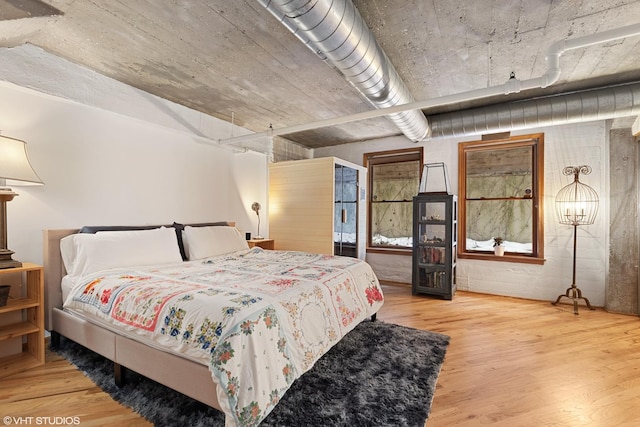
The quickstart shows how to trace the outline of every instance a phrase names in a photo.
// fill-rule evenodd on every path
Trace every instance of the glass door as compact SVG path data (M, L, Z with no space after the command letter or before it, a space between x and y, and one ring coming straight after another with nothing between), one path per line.
M337 164L335 166L335 191L334 214L334 254L344 256L357 257L357 228L358 172L356 169Z

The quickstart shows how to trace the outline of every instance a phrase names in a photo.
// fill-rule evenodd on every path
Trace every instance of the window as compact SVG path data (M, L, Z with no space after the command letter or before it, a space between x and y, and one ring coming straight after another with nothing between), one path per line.
M458 254L460 258L469 258L543 264L543 134L535 134L501 139L468 142L459 144L459 237ZM500 237L504 240L505 256L495 256L493 249L493 237Z
M418 194L422 169L423 149L419 147L413 149L368 153L364 153L364 164L368 170L368 233L367 242L369 251L394 252L404 252L411 253L412 243L412 209L413 197Z

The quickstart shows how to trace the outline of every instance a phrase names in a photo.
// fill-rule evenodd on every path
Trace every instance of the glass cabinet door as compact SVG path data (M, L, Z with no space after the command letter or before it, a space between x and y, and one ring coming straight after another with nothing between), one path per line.
M419 221L440 222L445 223L446 219L446 202L419 202Z

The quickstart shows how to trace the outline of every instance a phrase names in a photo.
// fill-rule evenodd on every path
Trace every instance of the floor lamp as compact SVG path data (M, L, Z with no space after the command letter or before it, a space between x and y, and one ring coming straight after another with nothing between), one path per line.
M574 227L573 236L573 279L571 287L567 289L565 294L560 295L555 302L551 304L557 305L563 296L572 299L574 307L574 314L578 316L578 301L583 299L589 309L594 310L587 298L582 296L582 292L576 285L576 259L577 237L577 227L580 225L588 225L593 224L598 211L599 201L597 193L589 186L580 182L578 177L581 173L585 175L591 174L591 166L581 165L583 166L568 166L563 169L563 174L568 176L573 175L574 181L560 190L556 196L556 213L560 223L570 225Z
M21 262L12 259L13 251L8 249L7 240L7 235L6 204L19 194L4 186L9 185L42 184L41 180L32 168L27 155L26 144L24 141L2 136L0 134L0 269L18 267L22 266Z

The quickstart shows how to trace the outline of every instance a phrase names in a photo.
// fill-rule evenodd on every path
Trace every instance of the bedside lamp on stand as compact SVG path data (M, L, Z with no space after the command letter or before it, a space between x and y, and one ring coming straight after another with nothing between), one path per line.
M13 251L8 250L7 239L6 203L12 200L18 194L12 191L7 185L43 185L42 181L33 169L29 161L26 149L26 144L24 141L2 136L0 134L0 269L20 267L22 263L12 259Z
M251 207L253 211L255 211L258 218L258 227L257 231L258 231L257 235L252 239L257 240L262 240L263 238L264 237L260 236L260 230L259 232L260 226L260 219L259 212L261 208L261 206L259 202L254 202Z

